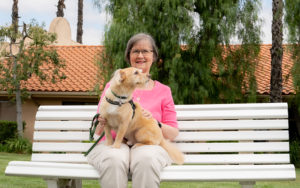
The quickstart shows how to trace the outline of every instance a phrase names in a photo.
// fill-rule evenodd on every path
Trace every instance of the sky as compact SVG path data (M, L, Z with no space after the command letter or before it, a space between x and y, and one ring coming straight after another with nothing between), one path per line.
M104 33L105 25L108 24L111 19L109 15L104 12L100 12L97 8L93 6L92 0L84 0L83 21L83 44L88 45L101 45L103 41L103 37ZM56 7L58 0L19 0L19 23L29 23L33 18L40 24L45 23L45 29L48 30L51 22L56 16L57 7ZM271 32L272 10L272 0L261 0L262 4L262 8L259 15L263 20L262 29L263 33L261 37L263 44L271 44ZM76 41L77 15L77 0L65 0L66 9L64 11L64 17L70 22L72 36L72 40ZM12 4L13 0L0 0L0 25L11 24L11 14Z

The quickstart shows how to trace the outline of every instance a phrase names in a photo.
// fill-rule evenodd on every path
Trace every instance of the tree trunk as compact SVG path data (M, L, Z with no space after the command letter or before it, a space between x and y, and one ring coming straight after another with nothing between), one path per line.
M64 1L66 0L59 0L58 2L56 15L58 16L56 17L64 17L64 10L63 10L65 7Z
M22 113L22 103L21 98L20 83L17 83L16 88L16 104L17 122L18 137L23 137L23 132ZM19 20L18 11L18 0L13 0L12 13L12 21L13 31L13 35L11 39L10 48L10 52L12 56L12 46L16 43L18 31L18 18ZM17 71L17 62L16 57L12 57L14 58L14 71L13 76L16 83L17 77L16 73Z
M78 0L78 15L77 30L77 42L81 43L82 44L83 27L83 0Z
M16 91L16 105L17 119L17 123L18 133L19 137L23 137L23 128L22 113L22 105L21 96L20 85L18 84Z
M12 42L15 43L16 41L18 30L18 18L19 20L18 11L18 0L13 0L12 13L12 22L13 28L14 34L13 32Z
M282 22L283 8L283 1L281 0L273 0L272 5L273 18L272 23L272 38L271 59L271 72L270 93L270 102L282 102L282 62L283 50L282 46L283 36L283 26Z

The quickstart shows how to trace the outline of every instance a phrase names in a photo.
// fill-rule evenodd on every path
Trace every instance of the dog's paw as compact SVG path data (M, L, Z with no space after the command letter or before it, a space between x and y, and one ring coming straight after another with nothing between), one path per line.
M141 143L137 143L133 145L132 149L136 148L137 147L145 145Z
M120 148L120 144L116 144L116 143L111 146L114 148L119 149Z

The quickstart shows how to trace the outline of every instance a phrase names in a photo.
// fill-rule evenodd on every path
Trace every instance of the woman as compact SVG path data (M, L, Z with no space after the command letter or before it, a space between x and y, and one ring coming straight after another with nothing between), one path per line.
M127 187L128 178L128 174L132 176L132 188L142 188L147 187L152 188L159 187L160 183L160 173L163 168L171 163L171 161L167 153L162 147L154 145L147 145L136 147L132 150L127 144L122 144L120 149L116 149L106 145L101 141L88 156L88 162L94 166L98 170L100 177L100 183L102 188L120 188ZM173 140L178 134L175 108L170 88L157 81L150 80L146 85L134 91L133 96L133 100L140 103L143 108L143 115L146 117L153 117L162 123L161 129L163 134L166 139ZM126 61L133 67L139 68L145 73L149 73L152 65L157 59L158 55L158 51L153 38L149 35L142 33L140 33L135 35L128 41L125 56ZM103 129L103 125L107 122L103 118L99 117L100 125L98 131L97 131L99 135ZM109 82L105 88L101 98L100 103L104 95L105 91L109 86Z

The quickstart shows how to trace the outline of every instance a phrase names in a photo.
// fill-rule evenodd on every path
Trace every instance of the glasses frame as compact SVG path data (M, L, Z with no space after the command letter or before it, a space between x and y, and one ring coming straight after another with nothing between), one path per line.
M145 49L141 50L135 49L137 50L131 50L130 53L135 56L138 56L141 52L143 56L149 56L152 52L153 54L153 50L147 50Z

